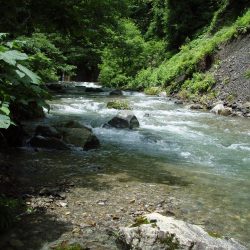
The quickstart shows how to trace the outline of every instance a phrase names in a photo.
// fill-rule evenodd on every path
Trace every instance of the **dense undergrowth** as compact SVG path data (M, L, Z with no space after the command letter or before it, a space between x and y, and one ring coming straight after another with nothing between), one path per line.
M193 83L190 89L193 91L194 88L201 88L202 91L209 89L204 86L204 81L200 79L197 74L193 74L200 71L199 64L205 58L215 53L218 48L218 46L230 40L248 32L250 27L250 11L247 11L242 17L238 18L236 22L229 26L223 27L217 32L213 35L206 33L202 35L196 39L182 46L180 52L175 55L161 64L159 67L155 68L150 67L139 72L133 81L127 84L131 87L135 87L142 86L140 87L157 86L168 87L168 91L180 90L182 84L179 84L177 77L182 76L183 81L188 78L192 79L188 83L184 84L184 87ZM196 86L200 81L200 86Z
M199 24L192 32L187 26L189 22L192 25L188 16L188 11L183 13L182 20L177 16L179 10L178 7L182 6L182 1L177 6L169 1L163 1L161 5L157 0L152 9L153 16L148 25L148 29L140 22L126 20L121 22L130 23L130 27L126 26L119 38L123 40L124 46L114 45L106 49L102 55L102 62L100 65L100 71L99 80L106 86L131 89L144 90L148 94L157 94L164 89L167 94L177 93L185 99L194 98L199 95L209 94L211 98L216 96L216 93L211 91L216 81L211 73L205 73L212 67L218 66L218 62L214 60L213 55L216 53L220 46L250 32L250 15L249 4L243 0L236 2L229 0L222 0L215 3L211 0L210 7L206 9L198 7L199 1L193 3L195 11L198 11L201 17L196 20ZM168 21L170 26L176 25L176 29L171 29L165 26ZM183 35L189 29L189 36L183 37ZM180 48L176 48L176 44L181 44ZM175 41L171 46L168 44ZM113 36L116 38L117 32ZM177 7L175 11L173 7Z

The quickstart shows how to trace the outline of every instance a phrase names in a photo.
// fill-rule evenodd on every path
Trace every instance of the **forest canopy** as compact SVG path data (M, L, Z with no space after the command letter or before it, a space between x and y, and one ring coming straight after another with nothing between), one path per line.
M46 107L45 99L49 98L43 83L61 80L64 76L77 81L99 81L106 86L124 88L142 89L152 86L159 86L173 90L180 86L174 82L177 77L184 74L192 83L192 76L196 74L198 70L196 66L201 58L213 52L219 44L240 34L249 32L250 17L249 10L249 1L245 0L182 0L178 1L170 0L71 0L38 1L34 0L11 0L1 1L0 36L0 128L7 128L15 119L20 109L26 109L31 106Z

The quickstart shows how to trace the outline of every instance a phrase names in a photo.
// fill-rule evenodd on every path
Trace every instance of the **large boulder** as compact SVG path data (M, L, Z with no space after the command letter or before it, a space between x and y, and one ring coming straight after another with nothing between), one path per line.
M232 114L232 108L226 107L221 103L220 103L215 106L214 107L211 111L211 112L219 115L228 116Z
M77 147L81 147L85 150L88 150L98 148L100 145L100 143L96 136L92 133L91 129L85 127L81 128L70 128L65 127L61 128L58 128L58 129L61 133L63 137L63 141L64 141L69 144L73 145Z
M156 213L151 214L145 215L145 218L141 218L138 222L130 227L126 227L120 228L120 235L119 240L127 249L148 250L178 249L206 250L213 250L217 249L224 250L246 250L246 248L232 239L217 238L211 236L200 227L195 225L190 224L172 217L166 217Z
M33 137L32 137L29 142L30 145L35 148L44 148L48 149L65 150L69 150L69 148L66 144L66 143L61 140L57 138L51 137L45 137L38 135Z
M60 134L55 128L48 125L41 125L37 126L35 131L35 135L40 135L44 137L50 137L61 138L61 135Z
M103 126L105 127L112 127L122 129L131 129L138 128L139 126L139 122L137 118L132 112L125 111L123 112L118 113L118 115L111 119L108 123Z

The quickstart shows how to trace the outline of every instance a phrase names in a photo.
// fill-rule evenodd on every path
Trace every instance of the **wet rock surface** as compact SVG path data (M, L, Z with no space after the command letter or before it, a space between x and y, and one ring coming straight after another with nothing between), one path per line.
M111 91L109 95L112 96L122 96L123 94L124 93L120 90L115 90Z
M29 143L32 147L37 148L53 149L60 150L69 150L70 148L61 140L56 138L50 137L45 137L38 135L40 136L35 136L30 139Z
M56 128L49 125L38 125L35 130L35 135L28 142L32 147L37 148L53 149L60 150L68 150L70 149L69 145L72 145L76 147L80 147L85 150L95 149L100 147L100 143L97 137L93 133L91 129L75 121L69 121L62 124L56 124Z
M106 124L104 126L108 128L109 127L113 127L121 129L131 129L138 128L139 126L139 122L136 116L131 112L124 111L124 112L117 113L119 114L113 118Z

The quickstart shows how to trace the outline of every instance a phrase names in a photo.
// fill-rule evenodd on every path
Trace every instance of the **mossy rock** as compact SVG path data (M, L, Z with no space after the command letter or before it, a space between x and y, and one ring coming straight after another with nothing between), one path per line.
M162 91L162 89L158 87L150 87L145 89L144 88L144 93L148 95L157 95L161 93Z
M124 110L132 110L132 109L128 103L127 101L113 100L115 101L111 101L107 103L107 108L111 109Z

